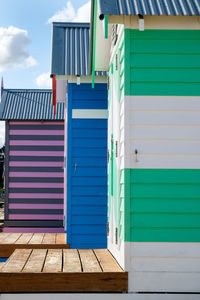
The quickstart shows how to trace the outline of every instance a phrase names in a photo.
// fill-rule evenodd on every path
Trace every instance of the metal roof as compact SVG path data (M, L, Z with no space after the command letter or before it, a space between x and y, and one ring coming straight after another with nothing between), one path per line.
M0 106L0 120L64 120L64 103L57 103L56 111L56 115L54 116L52 101L52 90L18 89L4 89L2 94Z
M90 31L90 23L70 23L54 22L53 25L52 55L51 73L56 75L83 76L89 75L88 70L89 59ZM96 75L106 75L106 72L97 72Z
M100 15L154 15L176 15L174 16L183 15L181 16L188 15L200 15L200 0L99 0Z

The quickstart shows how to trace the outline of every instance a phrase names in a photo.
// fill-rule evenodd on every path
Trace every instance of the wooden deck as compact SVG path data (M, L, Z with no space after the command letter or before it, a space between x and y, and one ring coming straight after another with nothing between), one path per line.
M65 249L70 247L66 244L66 234L64 233L10 233L0 233L0 257L8 257L13 253L15 249L46 249L50 248L53 249Z
M107 249L90 250L56 249L17 249L8 260L6 263L2 263L0 269L0 292L84 292L128 292L128 274L122 270L113 257Z

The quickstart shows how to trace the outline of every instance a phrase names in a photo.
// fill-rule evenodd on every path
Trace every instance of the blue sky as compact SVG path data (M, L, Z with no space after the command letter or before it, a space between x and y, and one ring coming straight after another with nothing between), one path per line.
M43 88L48 87L49 83L47 76L50 71L51 35L52 27L51 23L47 24L48 20L63 21L87 21L88 17L88 0L70 0L72 1L62 0L1 0L0 19L0 77L4 77L4 88ZM37 80L37 79L41 74L46 74L41 78ZM51 20L50 18L54 16Z
M4 82L4 88L51 88L51 81L49 77L51 66L51 45L52 21L63 21L68 22L72 21L79 22L85 22L89 21L90 9L90 0L4 0L0 0L0 80L3 76ZM0 146L4 145L4 122L0 122Z

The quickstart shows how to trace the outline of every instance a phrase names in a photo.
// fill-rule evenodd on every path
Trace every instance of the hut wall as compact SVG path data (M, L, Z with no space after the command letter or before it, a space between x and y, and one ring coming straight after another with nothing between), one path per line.
M5 224L12 232L12 227L20 227L20 231L27 231L27 228L33 228L37 231L41 228L56 228L62 231L63 226L64 176L64 121L8 121L6 128L6 151L7 156L6 171L7 188L6 193Z
M200 87L199 83L200 67L200 30L146 30L142 32L136 30L122 29L124 36L124 42L119 40L112 54L110 76L114 81L115 89L118 96L113 98L118 100L118 115L121 120L118 133L113 132L113 148L115 153L115 144L122 136L124 142L118 152L124 154L124 159L118 159L118 175L114 176L110 170L109 177L117 178L118 196L115 197L113 192L114 212L119 226L113 225L114 238L109 247L114 255L129 273L129 291L134 292L199 292L200 288L198 283L200 276L199 268L200 252L200 161L199 157L200 123ZM117 119L112 116L109 126L114 122L113 128L117 127ZM120 209L124 212L120 221ZM122 223L124 230L120 237ZM118 65L116 69L116 60Z
M71 248L106 248L107 244L107 84L95 84L94 90L89 83L80 84L68 83L68 109L67 158L67 240Z

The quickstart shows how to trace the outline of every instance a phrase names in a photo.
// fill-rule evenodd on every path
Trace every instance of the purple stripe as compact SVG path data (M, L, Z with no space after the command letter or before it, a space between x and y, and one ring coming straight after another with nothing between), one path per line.
M26 122L14 121L10 121L9 124L12 125L62 125L64 124L64 120L63 122L44 122L46 121L42 122L40 121L28 122L30 121Z
M64 167L64 162L38 162L32 161L28 162L24 161L23 162L15 161L10 161L9 164L10 167L23 167L27 166L28 167Z
M65 232L64 228L33 228L32 227L30 228L26 227L28 228L18 227L4 227L3 230L3 232L10 233L65 233Z
M34 141L30 140L10 140L9 143L11 145L17 146L20 145L26 146L30 145L39 146L64 146L64 141L60 141L58 140L59 141L55 140L57 141L52 140L48 141L44 140L45 141L37 140L39 141L32 140Z
M63 179L64 175L64 172L54 172L50 173L46 172L9 172L9 177L32 177L30 178L35 177L53 177L58 178L62 177Z
M27 182L10 182L9 184L9 188L64 188L64 183L43 183Z
M9 130L9 135L64 135L64 130L11 130L13 129Z
M43 215L27 214L9 214L8 216L8 220L63 220L63 215Z
M64 198L64 194L51 194L35 193L9 193L9 198L12 199L27 199L25 198L30 199L41 199L39 198L44 199L62 199Z
M9 209L63 209L63 204L29 204L10 203L9 205Z
M31 156L35 157L37 156L54 157L63 157L64 155L64 151L9 151L9 155L12 156Z

